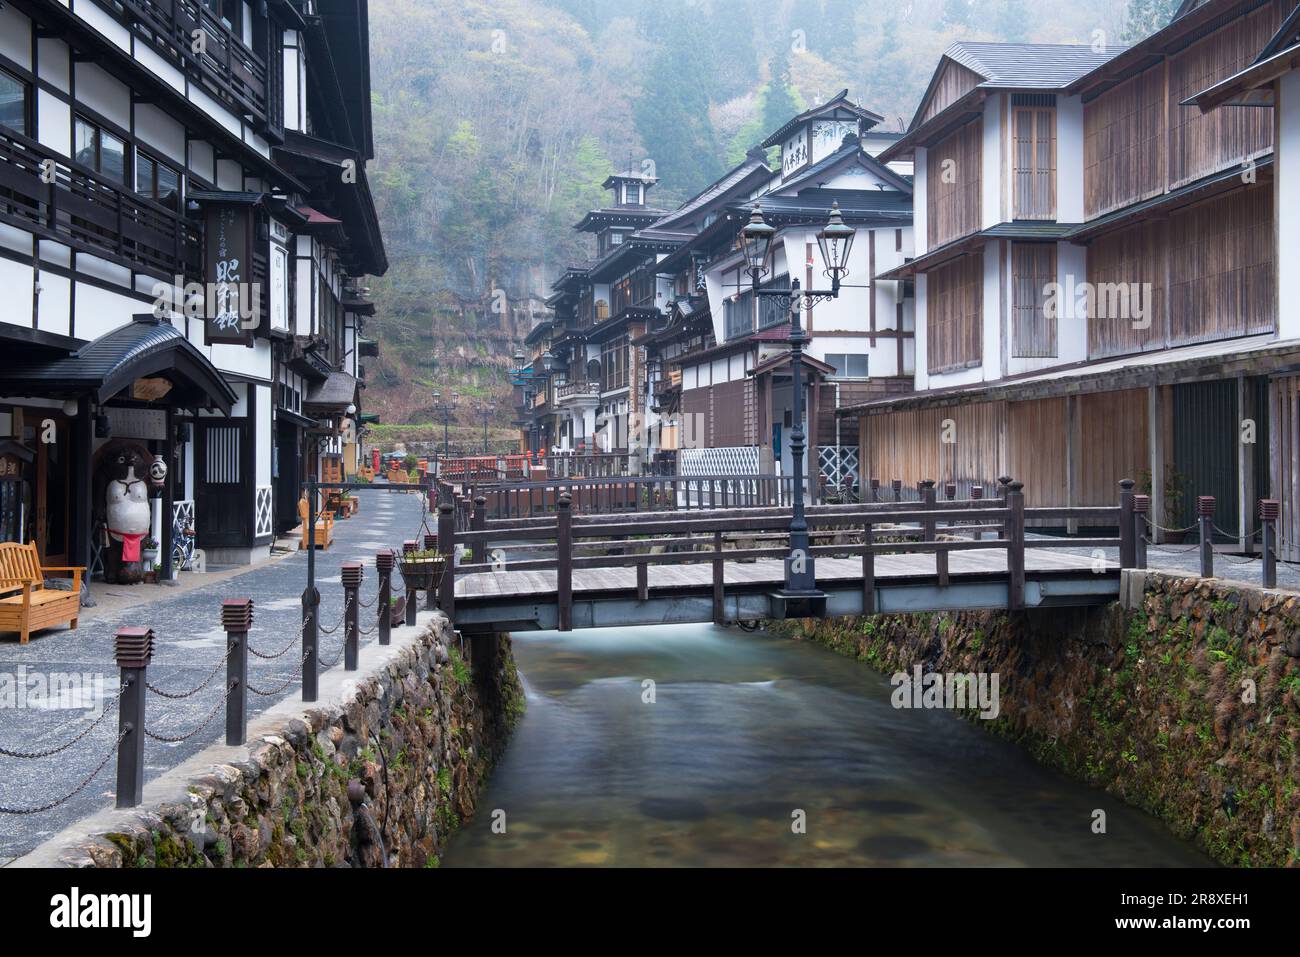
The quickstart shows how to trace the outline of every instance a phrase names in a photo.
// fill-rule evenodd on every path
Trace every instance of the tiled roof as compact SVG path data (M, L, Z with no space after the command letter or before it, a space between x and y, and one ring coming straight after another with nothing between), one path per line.
M944 55L984 77L985 86L1004 88L1051 89L1062 88L1109 60L1124 48L1107 46L1100 54L1089 45L976 42L961 41L950 46Z

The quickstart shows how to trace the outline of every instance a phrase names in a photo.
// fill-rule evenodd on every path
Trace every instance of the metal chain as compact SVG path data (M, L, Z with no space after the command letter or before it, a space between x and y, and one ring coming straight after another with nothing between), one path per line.
M42 806L30 808L16 808L0 805L0 814L19 815L31 815L52 810L68 802L86 788L89 784L103 769L116 753L118 748L129 732L123 730L103 758L92 772L72 791L63 797Z
M171 700L179 700L191 697L208 686L231 655L232 649L228 648L226 653L217 663L201 684L189 691L181 693L168 692L158 688L146 681L146 690L160 697Z
M376 632L380 620L376 617L374 624L368 629L361 627L358 622L358 632L360 636L367 637Z
M147 737L163 743L178 743L188 740L202 731L212 720L228 698L234 686L232 685L227 688L225 695L221 696L207 716L200 725L189 733L175 737L157 734L145 727L144 732Z
M41 759L52 756L66 750L85 738L114 711L120 694L110 699L114 704L107 706L101 715L72 739L66 743L44 751L32 752L13 751L0 747L0 756L22 759Z
M249 653L260 659L267 660L274 660L280 658L300 642L301 637L291 637L289 643L280 651L274 654L268 654L260 652L249 644L248 649Z
M368 603L361 600L359 591L358 590L356 602L360 608L369 608L374 606L379 596L377 591L375 595Z
M343 623L347 610L346 604L344 609L341 613L339 619L332 627L328 628L318 623L318 631L322 634L330 635L335 633Z
M1197 529L1199 525L1195 524L1182 528L1169 528L1159 525L1148 518L1144 520L1149 527L1153 529L1157 529L1169 533L1185 533Z
M282 684L272 689L264 690L258 688L250 682L246 683L247 690L254 695L262 697L270 697L281 693L300 678L296 675L292 675Z
M327 670L335 666L342 657L346 646L346 639L340 645L336 654L332 658L327 659L320 655L318 650L318 660Z

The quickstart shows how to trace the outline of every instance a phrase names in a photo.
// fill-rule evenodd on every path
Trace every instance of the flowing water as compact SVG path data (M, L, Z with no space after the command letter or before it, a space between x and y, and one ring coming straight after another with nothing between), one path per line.
M923 865L1040 866L1207 865L1210 860L1169 833L1159 822L1105 794L1040 766L1017 747L946 711L894 709L888 679L868 667L812 644L711 626L686 625L517 635L513 647L528 696L528 709L483 795L475 821L449 843L443 866L644 865L805 866ZM1106 834L1092 833L1094 809L1106 812Z

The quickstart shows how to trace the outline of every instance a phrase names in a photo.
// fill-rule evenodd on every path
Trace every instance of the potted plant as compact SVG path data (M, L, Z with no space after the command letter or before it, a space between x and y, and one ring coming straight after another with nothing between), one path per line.
M147 565L147 569L144 574L144 583L157 584L161 568L160 563L154 562Z
M146 569L156 569L158 566L159 548L159 542L150 535L141 540L141 560Z
M1161 518L1151 517L1151 521L1161 524L1167 529L1179 529L1188 477L1179 471L1171 464L1166 464L1163 488L1163 513ZM1139 470L1136 488L1137 493L1150 496L1152 487L1152 475L1149 469ZM1177 545L1183 541L1186 534L1183 530L1165 531L1163 541Z
M426 591L436 588L441 581L445 565L444 556L435 550L420 550L402 553L397 556L398 567L408 590L422 590Z

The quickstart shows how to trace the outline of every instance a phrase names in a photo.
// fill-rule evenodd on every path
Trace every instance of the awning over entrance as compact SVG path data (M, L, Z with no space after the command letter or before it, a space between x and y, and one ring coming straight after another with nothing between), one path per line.
M169 322L146 314L78 348L73 354L34 362L27 356L0 355L0 381L9 395L89 395L103 404L142 378L163 378L172 384L167 394L168 403L184 407L215 407L228 416L238 396L207 357Z
M325 381L313 384L306 397L303 407L310 412L335 413L345 413L348 406L356 404L358 379L342 371L332 371Z
M761 362L751 369L748 374L755 376L784 369L790 365L790 355L787 351ZM801 357L801 364L811 370L822 375L832 375L835 371L834 367L805 353Z

